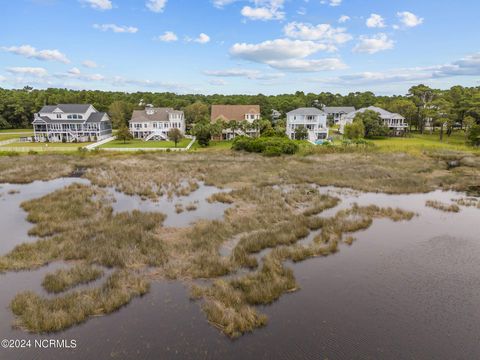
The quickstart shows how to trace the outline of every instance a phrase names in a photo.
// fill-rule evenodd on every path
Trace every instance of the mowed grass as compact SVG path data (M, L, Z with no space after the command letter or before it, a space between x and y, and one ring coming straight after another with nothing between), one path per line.
M145 141L138 139L133 139L124 142L123 140L114 140L105 144L101 145L100 148L175 148L175 143L172 141ZM187 147L191 140L192 139L183 138L177 145L178 148L183 148Z
M22 137L31 136L34 134L26 132L21 134L17 133L18 134L12 133L8 133L0 132L0 141L8 140L12 139L16 139Z
M2 129L0 130L0 134L9 133L32 133L32 129L31 128L28 128L24 129Z
M69 148L76 149L92 144L92 142L76 143L72 143L52 142L48 143L42 142L44 143L38 142L16 142L8 144L1 147L16 148L14 147L23 148L31 148L34 150L39 148L43 149L54 148Z

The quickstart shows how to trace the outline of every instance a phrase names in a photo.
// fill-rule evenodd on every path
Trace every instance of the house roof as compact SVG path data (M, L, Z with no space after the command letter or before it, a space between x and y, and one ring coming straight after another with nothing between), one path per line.
M146 109L142 110L134 110L130 122L140 122L161 121L169 121L169 114L179 114L183 115L183 111L174 110L173 108L148 108L148 110L153 110L153 114L147 114Z
M340 113L348 114L355 111L355 107L349 106L345 106L341 107L324 107L323 109L327 114L331 114Z
M94 123L101 122L101 121L106 114L108 118L108 115L104 112L97 112L90 114L89 119L52 119L47 116L40 116L35 118L33 122L34 123L41 123L42 121L48 124L73 124Z
M368 110L377 112L383 120L384 119L405 119L404 117L399 114L390 112L381 108L373 106L368 107L360 109L356 111L350 113L346 115L346 119L350 120L355 118L356 114L361 113L362 113Z
M245 114L260 114L260 105L212 105L211 112L211 120L214 121L220 118L225 121L236 120L238 121L245 120Z
M326 113L325 112L317 108L316 108L310 107L312 108L299 108L294 110L287 113L287 115L323 115Z
M49 105L43 106L41 110L38 112L43 113L51 113L56 109L58 108L65 113L86 113L90 106L93 106L89 104L59 104L57 105Z

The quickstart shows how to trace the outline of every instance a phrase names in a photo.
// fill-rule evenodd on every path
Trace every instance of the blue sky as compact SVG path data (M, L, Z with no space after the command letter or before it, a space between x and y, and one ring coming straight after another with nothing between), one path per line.
M478 21L480 2L471 0L448 1L444 0L147 0L17 0L2 1L0 19L0 87L18 88L28 84L36 88L57 87L127 91L171 91L181 93L268 94L329 91L342 93L370 90L378 94L404 94L411 85L421 83L444 89L456 84L467 86L480 86L480 47Z

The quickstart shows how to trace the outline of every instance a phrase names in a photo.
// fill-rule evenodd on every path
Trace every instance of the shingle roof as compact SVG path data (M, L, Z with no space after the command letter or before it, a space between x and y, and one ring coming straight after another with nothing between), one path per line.
M148 108L154 111L152 115L147 114L146 110L134 110L130 122L139 122L160 121L169 121L169 114L179 114L183 115L183 111L174 110L173 108Z
M65 113L78 113L82 114L86 112L91 105L89 104L59 104L57 105L47 105L43 107L40 111L40 113L52 113L55 109L59 108L61 110Z
M294 110L287 113L287 115L323 115L326 113L325 112L317 108L316 108L310 107L312 108L299 108Z
M34 119L34 123L39 118L43 120L45 122L49 124L59 124L57 123L64 124L74 124L95 123L100 122L106 113L104 112L95 112L90 115L88 119L52 119L46 116L41 116Z
M96 113L92 113L87 120L86 123L91 123L100 122L106 113L104 112L94 112Z
M245 114L260 114L260 105L212 105L211 112L211 120L214 121L218 119L223 119L221 120L228 121L233 120L240 121L245 120Z
M347 114L352 112L355 111L355 107L347 106L343 106L345 107L324 107L323 109L327 114L342 113Z
M345 118L348 120L355 118L356 114L361 113L362 113L368 110L377 112L383 120L384 119L404 119L404 117L399 114L390 112L381 108L373 106L368 107L360 109L351 113L347 114Z

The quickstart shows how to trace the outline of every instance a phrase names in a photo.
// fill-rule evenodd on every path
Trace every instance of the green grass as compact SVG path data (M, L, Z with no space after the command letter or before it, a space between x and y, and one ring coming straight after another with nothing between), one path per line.
M145 141L138 139L133 139L125 142L122 140L114 140L105 144L100 146L100 148L174 148L176 144L172 141ZM183 138L177 145L178 148L183 148L187 147L191 140L192 139Z
M1 133L0 134L0 141L3 141L13 139L19 138L24 135L15 134ZM30 135L31 136L32 134L25 133L26 135Z
M32 142L16 142L9 144L2 146L10 148L12 147L27 148L32 148L32 150L35 150L35 148L70 148L75 149L86 146L90 144L92 144L92 142L79 143L72 143L52 142L48 143Z
M81 284L86 284L98 279L103 275L103 270L84 264L80 264L68 269L60 269L52 273L47 274L43 280L42 285L47 292L57 294Z
M449 137L445 134L442 142L440 140L438 131L432 134L428 133L423 134L413 133L408 137L398 137L377 139L371 141L382 151L393 152L406 152L415 154L431 150L448 150L457 151L480 152L480 149L476 149L465 144L465 133L462 131L456 131Z
M211 140L208 147L204 147L200 146L198 142L195 142L191 149L193 150L202 151L212 151L229 150L231 149L233 142L234 141L231 141Z
M29 133L33 133L32 129L30 128L26 128L28 129L2 129L0 130L0 134L7 133L18 133L22 132Z

